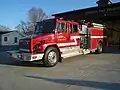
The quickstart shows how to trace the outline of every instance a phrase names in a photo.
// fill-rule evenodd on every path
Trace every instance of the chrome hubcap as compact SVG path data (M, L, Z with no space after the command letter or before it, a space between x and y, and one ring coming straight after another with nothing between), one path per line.
M48 61L53 64L56 63L57 59L57 56L55 52L53 51L51 51L48 55Z

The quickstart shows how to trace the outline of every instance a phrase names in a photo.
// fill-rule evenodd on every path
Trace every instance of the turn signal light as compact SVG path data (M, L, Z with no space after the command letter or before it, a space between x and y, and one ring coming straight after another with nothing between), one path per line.
M36 59L37 57L38 56L33 56L32 59Z

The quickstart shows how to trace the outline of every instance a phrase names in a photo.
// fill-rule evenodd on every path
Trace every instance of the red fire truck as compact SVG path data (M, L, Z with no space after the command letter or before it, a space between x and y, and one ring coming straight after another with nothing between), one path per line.
M73 21L69 21L61 19L58 19L54 18L56 19L51 19L45 20L41 22L38 22L36 26L36 31L34 35L20 40L19 43L19 50L15 51L9 51L9 55L14 58L21 61L39 61L41 60L45 66L50 67L55 66L58 62L62 61L62 57L63 58L71 57L76 55L87 54L91 52L101 53L103 50L103 40L104 36L103 35L103 31L104 31L101 25L93 25L95 24L94 22L92 26L85 24L84 25L78 22Z

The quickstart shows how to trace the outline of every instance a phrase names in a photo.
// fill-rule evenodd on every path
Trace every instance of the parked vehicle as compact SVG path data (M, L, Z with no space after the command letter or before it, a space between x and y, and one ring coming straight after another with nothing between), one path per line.
M103 28L99 27L95 27L81 24L81 23L73 21L68 21L63 19L59 19L53 18L55 19L50 19L42 21L43 22L38 22L36 26L36 33L32 37L28 37L20 40L19 43L19 50L17 51L8 51L11 57L15 58L21 61L37 61L41 60L45 66L49 67L53 67L54 66L60 61L64 58L70 57L83 54L87 54L91 52L95 52L100 53L103 51L103 37L104 39L103 32Z

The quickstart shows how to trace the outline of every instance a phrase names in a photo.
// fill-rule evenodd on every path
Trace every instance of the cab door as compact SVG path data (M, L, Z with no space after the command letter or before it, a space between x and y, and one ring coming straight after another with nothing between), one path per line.
M68 24L65 22L58 22L57 29L57 43L59 47L63 47L67 46L67 44L69 41L69 37L68 28ZM68 43L68 45L69 45L69 44Z
M80 36L79 25L77 24L71 24L73 23L69 24L70 30L70 38L71 46L80 46Z

